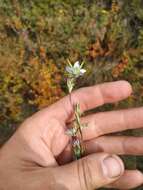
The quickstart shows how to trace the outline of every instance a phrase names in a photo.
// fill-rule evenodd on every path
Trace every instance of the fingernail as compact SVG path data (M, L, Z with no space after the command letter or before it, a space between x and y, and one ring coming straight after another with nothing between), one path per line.
M110 156L106 157L103 161L103 171L105 175L109 178L114 178L118 177L123 173L124 169L124 167L122 161L116 156Z

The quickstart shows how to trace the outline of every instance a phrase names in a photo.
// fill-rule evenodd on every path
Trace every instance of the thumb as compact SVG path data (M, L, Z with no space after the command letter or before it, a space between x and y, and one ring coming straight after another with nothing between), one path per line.
M59 182L59 184L63 184L63 187L65 187L65 189L72 190L92 190L96 188L99 188L114 182L115 181L124 173L124 166L122 161L119 157L115 155L111 155L104 153L96 153L98 154L93 154L83 158L77 161L75 161L69 164L56 168L56 178Z

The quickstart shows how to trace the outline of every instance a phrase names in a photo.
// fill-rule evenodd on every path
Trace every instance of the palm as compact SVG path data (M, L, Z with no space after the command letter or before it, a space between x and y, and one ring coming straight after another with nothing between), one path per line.
M41 117L41 113L43 116L43 111L36 114L36 117L34 116L24 123L23 122L23 127L20 128L18 132L22 136L24 141L27 141L28 149L31 153L25 153L26 158L31 160L32 161L39 162L36 164L43 166L48 166L57 165L57 159L58 155L62 152L68 143L69 138L65 133L64 125L65 127L65 125L63 121L59 121L58 119L46 117L46 120L44 120L44 117L42 122L39 122L39 117ZM28 156L32 154L32 158ZM34 159L35 160L32 160L30 159Z

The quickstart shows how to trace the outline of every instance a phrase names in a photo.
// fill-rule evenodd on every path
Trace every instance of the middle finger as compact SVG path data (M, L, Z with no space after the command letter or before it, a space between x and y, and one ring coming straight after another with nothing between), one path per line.
M110 134L111 133L124 131L130 129L142 128L143 126L143 107L139 107L141 108L136 108L124 110L115 111L103 112L83 117L81 120L82 123L86 123L88 126L84 128L83 127L82 133L83 131L83 139L85 140L89 140L106 134Z

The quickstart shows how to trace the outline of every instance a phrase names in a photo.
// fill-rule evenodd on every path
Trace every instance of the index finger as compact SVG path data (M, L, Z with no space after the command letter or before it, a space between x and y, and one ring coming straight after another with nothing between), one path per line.
M89 87L82 88L78 90L75 91L71 94L72 104L71 104L69 95L63 98L59 101L54 104L49 108L44 110L45 114L50 109L51 114L50 115L55 117L56 118L63 120L66 122L72 116L73 112L73 105L78 104L76 103L80 104L80 108L82 112L89 110L102 105L106 103L113 103L121 100L126 98L131 94L132 90L132 88L130 84L126 81L117 81L115 82L110 82L97 85Z

